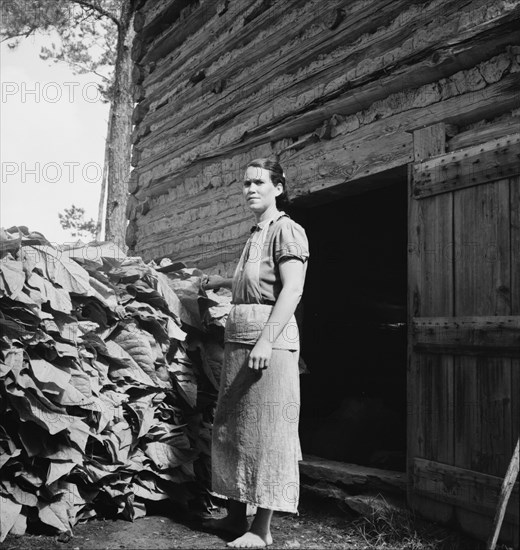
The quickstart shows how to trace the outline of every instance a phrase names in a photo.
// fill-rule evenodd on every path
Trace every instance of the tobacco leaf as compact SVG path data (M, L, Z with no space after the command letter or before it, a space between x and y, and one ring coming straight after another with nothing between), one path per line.
M27 506L32 507L37 505L38 498L35 494L25 490L12 480L4 479L0 481L0 492L4 498L8 497L12 499L19 504L23 506Z
M63 255L61 251L53 247L44 245L35 245L24 247L25 251L28 256L33 255L34 266L40 270L48 280L58 285L70 293L83 294L88 294L91 290L88 272L75 261Z
M23 367L23 349L19 347L11 347L3 352L4 357L2 362L0 362L0 378L5 376L10 372L14 370L15 376L20 372Z
M79 463L74 461L51 460L48 467L47 475L46 484L51 484L70 473L73 468Z
M59 501L50 503L38 502L38 511L39 519L44 523L53 527L62 532L70 531L72 526L71 526L67 511L67 503L66 499L62 497Z
M156 480L152 479L142 479L142 475L138 477L134 478L134 481L132 485L132 492L138 497L149 500L156 501L168 499L168 495L159 488Z
M32 421L45 428L51 434L55 434L67 428L75 422L76 418L71 416L63 409L57 407L53 404L41 394L37 396L32 393L19 388L11 389L10 396L10 402L17 411L22 421Z
M148 374L145 373L128 352L127 352L116 342L112 340L107 340L106 345L107 353L106 357L111 360L113 366L109 371L109 377L113 380L120 380L125 379L134 383L140 383L152 386L155 385L153 381Z
M167 274L167 283L174 292L179 298L183 307L180 318L182 322L200 330L202 329L202 321L200 311L199 299L201 295L200 291L201 287L201 279L202 271L195 269L185 268L175 272L171 272Z
M174 468L183 464L191 462L197 457L197 452L190 449L181 449L167 443L155 441L147 444L144 450L146 454L160 470Z
M60 405L65 406L80 406L83 408L91 408L94 404L93 398L85 395L77 389L70 383L71 377L70 373L65 371L42 359L31 359L30 363L33 375L38 382L39 386L42 390L55 395L51 400Z
M57 286L47 279L33 271L27 281L27 286L38 291L39 290L41 303L48 303L53 310L65 313L70 313L72 310L72 302L69 293L66 289ZM33 293L29 294L35 299L38 297Z
M151 278L155 283L155 288L163 297L167 304L169 310L179 324L183 316L185 316L184 309L180 300L176 294L170 287L168 283L168 278L164 273L155 272L155 277Z
M90 491L86 499L84 498L78 489L77 484L61 479L52 484L50 488L55 495L60 495L60 501L65 504L66 509L71 527L79 520L78 515L85 507L87 503L93 501L98 491Z
M176 381L179 392L186 402L191 407L195 407L197 400L197 382L196 377L192 370L181 363L172 362L168 366L168 370L173 373Z
M104 266L114 267L119 266L126 256L122 249L118 247L115 243L109 242L98 242L85 244L80 241L70 245L65 245L60 248L67 257L75 260L80 263L88 265L92 265L96 268L100 268Z
M27 525L27 517L22 508L22 510L16 519L16 520L9 533L16 536L21 536L26 533Z
M101 303L106 307L115 312L118 311L119 306L116 293L112 286L103 282L92 276L90 276L90 282L91 290L90 295L96 298Z
M21 325L24 330L23 335L25 337L29 337L38 327L40 323L40 317L29 308L23 304L12 300L6 297L4 297L0 302L0 310L1 316L7 320L11 320Z
M14 525L22 509L22 505L10 499L7 495L2 497L2 509L0 515L0 542L3 542L5 538L11 529Z
M217 291L210 290L206 291L207 297L204 304L205 312L203 319L206 326L213 325L224 328L226 323L227 317L231 309L231 290L224 288L222 288Z
M0 260L0 291L11 297L12 299L16 299L17 295L22 291L26 278L22 262L14 259L11 255L7 255Z
M91 433L91 429L88 424L81 420L77 420L67 428L66 432L71 443L73 443L80 451L84 453L87 443L89 437Z
M179 341L185 341L186 337L186 333L178 327L178 326L173 320L169 319L168 320L167 327L168 331L168 335L169 337Z
M76 307L76 315L79 320L84 321L89 321L98 325L93 329L98 331L98 328L105 329L108 327L109 321L107 310L98 300L90 297L84 297L76 296L73 302Z
M2 426L0 426L0 470L9 460L18 456L21 454L21 450L10 437Z
M76 318L70 315L58 311L54 311L52 318L43 320L41 324L42 328L47 332L51 334L59 334L61 339L73 343L77 343L81 334L80 329L80 324Z
M34 422L27 421L20 424L18 428L18 436L28 457L44 456L55 453L66 444L65 438L61 435L50 436L46 430Z
M128 402L125 407L134 418L136 422L137 428L135 431L136 435L136 439L139 439L148 433L155 421L154 416L155 412L155 408L153 405L153 395L149 394Z
M156 359L156 355L150 344L149 339L146 332L141 329L134 321L128 321L124 323L121 323L119 332L113 336L113 341L120 345L134 360L141 368L152 380L156 381L156 376L154 364Z

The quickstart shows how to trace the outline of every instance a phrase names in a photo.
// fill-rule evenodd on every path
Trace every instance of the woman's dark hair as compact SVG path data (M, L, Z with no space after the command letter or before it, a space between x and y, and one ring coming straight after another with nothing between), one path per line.
M278 161L270 158L257 158L248 163L247 167L255 167L265 169L269 171L271 181L274 185L281 184L283 189L282 193L276 197L276 204L277 208L283 210L289 206L289 200L287 192L286 178L283 170Z

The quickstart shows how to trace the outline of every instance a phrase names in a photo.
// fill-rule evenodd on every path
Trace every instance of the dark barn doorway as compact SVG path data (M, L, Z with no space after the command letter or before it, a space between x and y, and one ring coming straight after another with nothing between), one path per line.
M405 471L406 441L406 368L407 347L406 312L407 272L407 201L406 174L398 173L389 184L351 196L336 196L333 200L317 205L298 206L291 214L307 231L311 254L302 306L302 355L309 372L300 376L302 404L300 420L300 435L303 453L333 460L392 470Z

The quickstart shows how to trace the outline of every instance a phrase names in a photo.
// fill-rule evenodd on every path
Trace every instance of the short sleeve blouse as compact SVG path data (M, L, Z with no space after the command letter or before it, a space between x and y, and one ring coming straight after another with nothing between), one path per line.
M283 261L290 259L297 259L303 262L305 276L309 255L309 249L308 240L304 228L292 219L284 212L279 212L277 216L266 222L258 224L252 227L250 236L246 246L246 256L244 260L247 264L243 271L237 270L233 286L233 303L260 303L273 304L277 299L282 287L279 266Z

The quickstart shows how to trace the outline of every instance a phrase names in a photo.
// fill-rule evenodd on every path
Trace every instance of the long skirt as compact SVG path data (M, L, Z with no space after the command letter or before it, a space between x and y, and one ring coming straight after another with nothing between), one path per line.
M299 474L298 461L302 459L298 430L300 399L298 360L299 351L283 350L273 350L268 369L256 371L246 366L253 346L227 342L225 346L224 361L212 437L212 490L216 495L274 510L297 513L299 494Z

